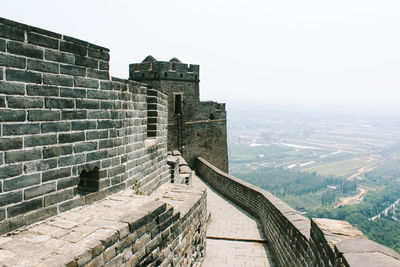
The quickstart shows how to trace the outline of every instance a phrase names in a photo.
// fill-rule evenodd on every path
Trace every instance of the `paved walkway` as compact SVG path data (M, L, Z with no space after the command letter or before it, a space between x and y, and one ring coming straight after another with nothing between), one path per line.
M258 223L255 218L240 208L230 201L225 199L197 177L195 177L192 183L202 183L207 189L207 203L211 216L210 222L207 231L207 245L206 256L203 263L203 267L231 266L262 267L273 266L270 254L266 245L265 240ZM253 240L259 240L255 243Z

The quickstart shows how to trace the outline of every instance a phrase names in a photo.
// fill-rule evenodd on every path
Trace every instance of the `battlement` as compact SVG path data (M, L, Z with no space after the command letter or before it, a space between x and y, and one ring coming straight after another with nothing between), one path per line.
M179 59L173 57L169 62L163 61L157 61L153 56L148 56L140 63L129 64L129 79L137 81L158 80L186 81L190 81L199 82L199 65L181 63Z

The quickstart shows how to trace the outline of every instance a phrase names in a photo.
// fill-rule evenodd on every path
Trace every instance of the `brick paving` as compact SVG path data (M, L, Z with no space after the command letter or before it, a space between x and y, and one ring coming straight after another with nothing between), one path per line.
M207 202L208 208L211 214L210 220L207 231L207 237L206 255L203 264L204 267L235 266L247 266L256 267L261 266L265 267L269 266L273 266L270 253L266 244L261 242L241 241L244 240L254 240L265 241L259 224L255 218L230 201L221 196L196 176L192 182L202 184L207 188Z

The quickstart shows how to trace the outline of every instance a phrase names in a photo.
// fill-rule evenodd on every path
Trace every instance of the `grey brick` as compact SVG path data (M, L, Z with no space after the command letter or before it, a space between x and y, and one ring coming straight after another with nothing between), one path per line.
M25 121L25 110L19 110L3 109L0 113L0 122L11 121Z
M19 175L22 174L22 164L17 164L19 165L11 165L3 167L0 168L0 178L5 178L14 177Z
M59 156L72 154L72 145L61 145L63 146L59 146L45 147L43 150L43 156L44 158L59 157Z
M97 100L83 100L77 99L76 102L76 108L79 109L99 109L99 101Z
M68 111L63 110L62 113L62 120L74 120L87 119L87 112L86 110Z
M27 68L28 70L32 70L44 72L57 73L59 72L58 64L50 62L48 62L40 60L28 59L27 62Z
M86 76L86 69L82 67L71 65L65 65L61 64L60 67L60 73L63 74L75 76Z
M107 140L103 140L99 141L99 149L112 148L113 146L113 140L111 139L105 139Z
M59 191L54 193L50 195L45 196L44 199L45 206L49 206L54 204L57 203L73 198L74 194L74 190L72 189L66 189L68 190Z
M113 101L101 101L100 104L100 109L105 110L109 109L112 110L114 109L114 105Z
M29 110L28 113L28 120L31 121L55 121L60 119L60 111L44 110Z
M21 41L24 41L25 35L24 30L18 28L0 24L0 37L3 37L9 39Z
M0 81L0 93L3 94L12 94L23 95L25 91L24 86L24 84L7 82L3 81Z
M50 192L54 192L56 188L56 183L54 182L50 182L52 183L43 184L30 188L24 190L24 199L26 200L32 198L49 193Z
M58 96L59 92L59 90L58 88L54 86L40 85L26 85L27 93L28 95L37 96Z
M86 98L86 91L85 89L71 88L61 88L61 97L65 97L80 98Z
M100 88L103 90L112 90L113 88L113 82L109 81L100 81Z
M5 52L6 50L6 40L5 39L1 39L0 37L0 50L1 52Z
M74 100L72 99L54 98L46 98L45 101L45 107L50 109L54 108L59 109L70 108L70 109L74 108Z
M5 209L0 209L0 221L2 221L6 218Z
M27 136L24 141L25 147L29 147L42 146L55 144L57 143L57 139L56 135L36 135L32 136Z
M3 185L3 190L5 191L9 191L27 187L30 186L35 185L40 183L40 174L29 174L31 175L26 175L14 178L4 180Z
M86 155L86 160L87 162L103 159L107 157L108 155L108 151L106 150L101 150L103 151L99 151L88 153Z
M92 78L105 80L109 80L109 72L104 70L87 69L87 77Z
M102 130L104 131L94 131L86 132L87 141L88 140L101 139L108 138L108 131L106 130Z
M99 61L99 68L100 70L104 70L109 71L109 62L103 61Z
M112 128L116 127L117 129L117 125L115 125L114 121L110 120L101 120L103 121L98 121L98 129L103 129Z
M67 188L77 186L79 184L80 178L77 176L68 178L64 179L61 179L57 181L57 190L61 190Z
M70 200L64 202L59 205L60 212L63 212L71 209L76 207L85 205L85 198L83 197L79 197L81 198L78 198Z
M48 74L44 74L43 78L43 82L44 84L62 86L73 86L73 78L69 76L63 75Z
M5 151L15 149L21 149L22 147L22 138L0 138L0 151Z
M5 97L4 96L0 96L0 107L5 107L6 105L5 101Z
M38 123L34 123L36 124L4 124L2 130L3 136L16 135L36 134L37 134L40 132Z
M7 69L6 72L6 79L9 81L14 81L30 83L38 83L38 84L42 82L42 77L40 73L31 72L23 70Z
M85 133L83 132L77 132L75 133L71 133L59 134L59 143L71 143L75 142L84 141L85 139Z
M85 163L85 155L83 154L79 154L77 155L73 155L64 157L60 157L59 160L59 166L67 166L80 164Z
M5 162L8 163L13 163L17 162L30 161L34 160L41 159L42 155L41 150L37 149L35 150L25 150L11 151L7 151L5 154Z
M109 96L108 91L104 90L88 90L87 93L87 98L90 99L101 99L105 100L108 99Z
M58 42L60 42L56 39L50 38L50 37L39 34L33 32L29 32L28 31L27 36L28 43L40 46L56 49L58 49Z
M42 160L33 162L24 163L24 169L25 173L29 173L41 171L44 171L56 168L57 166L57 159L50 159L46 160Z
M87 54L87 47L77 44L71 42L61 41L60 44L60 50L65 52L69 52L77 55L86 56Z
M19 110L3 109L0 113L0 122L13 121L25 121L25 110Z
M96 59L88 57L81 56L77 55L76 57L75 55L75 64L80 66L89 67L87 68L97 69L99 65L99 61Z
M42 98L34 97L22 97L12 96L8 96L7 99L8 107L11 108L19 108L23 109L32 108L42 108L43 106L43 100Z
M71 124L71 129L74 130L83 130L92 129L96 129L96 121L89 121L85 120L87 121L73 121Z
M69 54L57 51L50 50L46 49L45 52L45 59L51 61L59 62L62 63L73 64L75 63L75 59L74 56Z
M45 219L55 215L58 213L58 209L57 206L50 206L52 207L42 208L40 209L23 215L23 216L24 225L29 225L35 222L41 221Z
M71 176L71 167L67 167L65 168L61 168L44 172L42 175L42 182L45 182L58 179L67 177Z
M42 123L41 126L41 131L42 133L57 132L69 131L70 129L70 123L68 122L52 122L48 123Z
M89 49L88 52L88 56L91 57L92 57L106 61L109 61L110 57L109 58L109 53L103 50L91 49Z
M111 115L109 111L103 110L90 110L88 113L88 118L91 119L111 119Z
M10 53L24 56L34 58L43 59L43 55L44 55L43 49L41 49L35 46L23 43L13 41L9 41L7 44L7 52Z
M18 203L18 202L22 201L22 191L18 191L16 192L12 192L0 195L0 206L3 206L14 203Z
M93 88L97 88L99 87L99 83L98 80L92 79L83 78L79 77L75 77L74 82L74 86L76 87Z
M7 213L9 217L13 217L18 215L23 214L28 212L39 208L42 207L42 199L32 199L34 200L27 201L17 205L13 206L7 208Z
M17 68L25 69L26 65L26 59L24 58L11 55L7 54L0 54L0 66L10 67Z
M74 151L75 153L79 153L83 152L92 151L97 149L97 143L95 142L83 142L85 143L81 143L75 144Z

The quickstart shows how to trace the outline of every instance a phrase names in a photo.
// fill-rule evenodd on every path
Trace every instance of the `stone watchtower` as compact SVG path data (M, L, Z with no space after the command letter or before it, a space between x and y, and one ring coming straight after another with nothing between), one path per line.
M168 150L180 150L192 168L194 165L194 159L199 156L203 157L224 171L228 172L227 134L226 129L226 115L225 104L218 103L210 101L206 102L200 102L199 91L199 65L190 65L183 63L178 58L172 58L169 62L163 61L158 61L151 56L147 56L141 63L130 64L130 80L133 80L146 83L149 88L153 88L168 94Z

